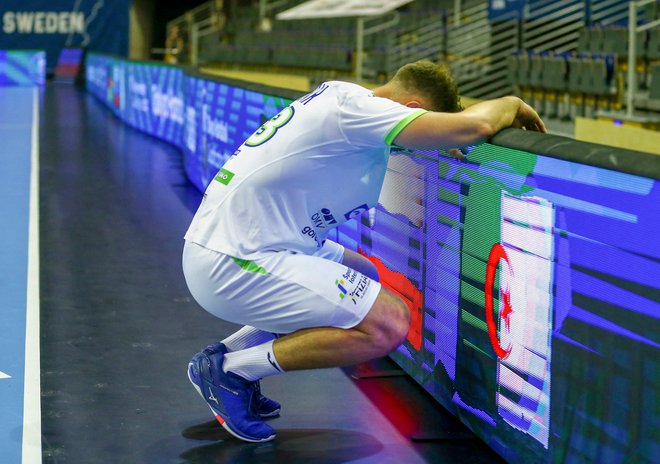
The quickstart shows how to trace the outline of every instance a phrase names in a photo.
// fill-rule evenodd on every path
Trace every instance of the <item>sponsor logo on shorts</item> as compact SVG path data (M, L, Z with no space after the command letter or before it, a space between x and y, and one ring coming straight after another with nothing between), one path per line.
M317 212L313 215L311 217L312 222L316 228L326 228L337 224L336 220L328 208L323 208Z
M341 300L342 300L348 295L353 300L354 304L358 304L357 303L352 295L353 294L349 294L348 290L344 287L346 284L345 280L341 279L336 279L335 283L340 291L339 295L340 299Z
M367 276L360 274L351 268L347 268L346 272L341 277L341 279L336 279L335 283L340 291L339 297L342 300L347 297L356 305L358 304L358 300L361 300L364 296L372 281Z
M358 300L363 298L371 282L367 276L361 275L355 289L350 294L350 296L353 300L356 305Z
M214 180L215 180L227 186L234 176L234 173L231 172L223 168L219 171Z
M357 276L358 275L357 271L356 271L351 268L347 268L346 272L342 275L342 278L349 282L350 284L354 284Z
M369 208L367 204L363 204L344 214L344 217L348 220L352 219L360 215L364 212L369 210Z

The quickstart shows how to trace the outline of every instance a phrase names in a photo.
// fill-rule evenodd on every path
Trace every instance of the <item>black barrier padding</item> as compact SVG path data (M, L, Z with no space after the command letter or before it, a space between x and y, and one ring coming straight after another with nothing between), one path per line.
M201 72L194 68L188 67L183 67L184 73L190 76L229 85L247 90L292 100L296 100L307 93L279 87L269 86L262 84L243 80L233 79L228 77L215 75Z
M576 140L560 136L510 128L502 131L491 138L490 143L504 147L574 162L656 179L660 179L660 156L653 154Z

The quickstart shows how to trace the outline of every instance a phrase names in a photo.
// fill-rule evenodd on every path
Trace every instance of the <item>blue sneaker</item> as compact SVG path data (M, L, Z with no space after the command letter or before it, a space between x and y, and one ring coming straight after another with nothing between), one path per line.
M263 395L260 388L260 381L255 381L255 397L252 403L258 415L263 418L271 418L279 415L281 411L281 404ZM227 347L222 342L217 342L206 347L203 351L208 356L217 353L227 354Z
M254 384L230 372L226 373L221 369L225 354L220 352L210 355L202 352L196 354L189 363L188 370L188 377L195 388L209 406L219 423L232 435L242 440L250 442L263 442L272 440L275 436L275 431L255 414L252 402L254 398Z
M255 388L254 392L255 398L253 402L256 411L258 415L262 418L267 418L274 417L279 415L281 411L281 404L263 395L260 388L260 382L256 380L255 384Z

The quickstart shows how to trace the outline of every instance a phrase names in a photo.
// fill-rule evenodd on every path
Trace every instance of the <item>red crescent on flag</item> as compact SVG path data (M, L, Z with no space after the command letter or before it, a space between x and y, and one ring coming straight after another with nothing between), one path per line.
M511 349L506 350L501 347L497 334L497 327L493 315L493 288L495 281L497 267L502 259L510 266L510 262L503 246L497 242L491 249L487 265L485 285L485 305L486 319L490 341L493 348L497 356L502 359L506 359L510 353ZM509 316L512 311L510 300L510 294L509 290L502 290L502 299L504 308L500 315L504 320L505 324L509 329Z

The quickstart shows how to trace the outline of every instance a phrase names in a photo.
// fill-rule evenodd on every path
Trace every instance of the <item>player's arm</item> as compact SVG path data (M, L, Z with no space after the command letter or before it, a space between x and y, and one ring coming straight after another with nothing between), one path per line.
M542 132L546 132L545 125L534 109L516 97L504 97L498 99L480 102L458 113L428 112L415 119L402 130L394 140L396 145L411 149L430 149L462 147L480 142L489 138L504 128L513 127Z

